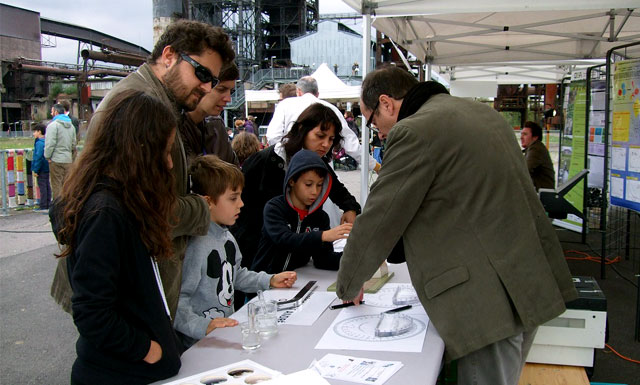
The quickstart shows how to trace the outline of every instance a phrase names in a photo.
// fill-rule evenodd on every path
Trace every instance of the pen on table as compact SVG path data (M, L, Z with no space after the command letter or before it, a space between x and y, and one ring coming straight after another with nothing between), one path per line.
M334 305L330 306L331 311L332 310L348 307L356 305L353 303L355 302L347 302L342 304ZM364 301L361 301L360 304L364 304Z
M387 314L399 312L413 308L412 307L412 305L407 305L400 307L383 312Z

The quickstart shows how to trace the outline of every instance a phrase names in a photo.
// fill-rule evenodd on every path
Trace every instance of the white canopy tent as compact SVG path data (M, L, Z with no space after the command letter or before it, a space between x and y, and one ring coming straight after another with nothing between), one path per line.
M456 79L463 80L483 78L495 84L521 82L535 83L556 82L577 65L593 65L592 59L603 59L609 49L615 46L640 40L640 13L633 8L640 6L639 0L456 0L342 0L346 4L363 15L363 32L370 33L373 18L373 26L427 64L427 74L436 65L438 72L449 78L453 90ZM367 186L368 172L366 165L362 165L362 186ZM363 46L363 58L370 57L370 47L366 42ZM366 202L367 188L361 188L361 203ZM363 60L363 77L371 70L366 67L367 60ZM368 130L363 130L363 143L368 143ZM367 42L369 37L365 35L363 41Z
M326 63L322 63L311 76L315 78L318 82L319 92L319 98L330 102L343 101L353 102L359 100L360 86L348 86L337 77L331 70ZM248 115L249 103L276 103L279 99L279 94L278 90L245 90L245 103Z

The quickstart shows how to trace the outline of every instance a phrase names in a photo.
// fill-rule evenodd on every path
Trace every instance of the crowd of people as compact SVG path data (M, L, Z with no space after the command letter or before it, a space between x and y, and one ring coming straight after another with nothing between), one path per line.
M346 301L361 302L362 286L384 259L407 263L420 300L445 343L447 359L459 359L458 383L516 384L537 326L561 313L575 293L558 241L538 202L522 156L505 121L487 106L450 96L445 88L434 82L418 83L409 72L393 67L374 71L363 81L361 107L368 125L375 124L381 139L388 139L384 167L372 157L363 160L353 116L318 98L317 81L304 76L294 87L281 87L281 98L266 133L269 146L262 149L254 116L236 120L231 136L220 118L238 76L231 39L221 28L185 19L171 24L159 39L146 63L120 82L104 97L89 124L84 150L78 156L61 148L68 142L75 149L76 133L62 106L56 104L53 122L34 131L36 155L50 161L33 161L39 184L50 173L54 201L48 213L61 248L51 290L52 297L72 316L79 333L71 376L71 384L146 384L176 375L180 367L180 354L198 340L220 328L237 326L229 316L245 303L245 295L277 287L292 287L297 277L295 270L311 261L316 268L337 271L337 296ZM380 175L363 210L330 166L333 148L341 148L358 162L366 161ZM333 241L349 238L344 253L334 251Z

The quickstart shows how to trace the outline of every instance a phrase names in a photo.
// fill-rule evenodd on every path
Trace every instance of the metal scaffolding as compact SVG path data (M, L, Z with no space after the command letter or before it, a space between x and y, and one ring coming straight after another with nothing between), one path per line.
M236 55L236 63L240 70L240 78L244 80L258 67L267 68L273 65L280 66L289 66L291 57L289 39L314 30L319 17L318 0L239 0L235 1L223 0L190 0L189 5L189 18L222 27L231 37L235 45Z

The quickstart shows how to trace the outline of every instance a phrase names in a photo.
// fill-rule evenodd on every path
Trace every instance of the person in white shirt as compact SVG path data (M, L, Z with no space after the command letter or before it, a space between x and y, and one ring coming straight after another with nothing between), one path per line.
M269 145L274 145L280 142L285 135L289 132L292 126L300 114L310 105L316 103L320 103L329 107L335 112L339 119L342 127L340 133L343 138L342 146L347 154L354 158L360 165L361 161L361 145L358 138L350 128L339 109L332 104L318 98L319 93L317 80L311 76L305 76L298 80L296 87L297 97L293 97L284 99L277 105L272 118L267 128L266 137ZM381 165L369 154L368 164L369 168L377 172Z

